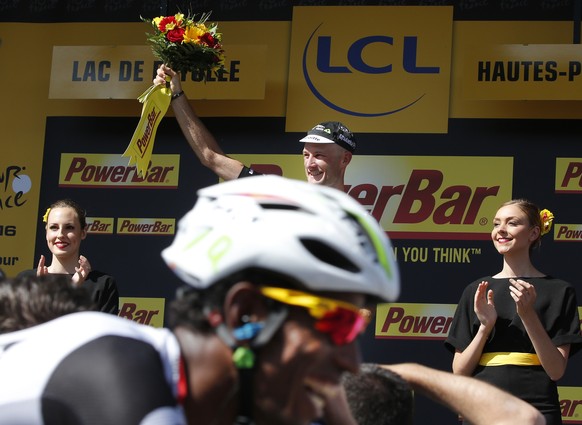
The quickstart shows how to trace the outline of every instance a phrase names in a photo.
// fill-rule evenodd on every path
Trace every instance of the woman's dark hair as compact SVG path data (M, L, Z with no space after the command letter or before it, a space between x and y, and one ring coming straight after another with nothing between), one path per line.
M86 216L86 211L79 204L74 201L70 199L63 199L53 202L49 207L51 210L55 208L72 208L76 213L80 223L81 229L85 229L87 227Z

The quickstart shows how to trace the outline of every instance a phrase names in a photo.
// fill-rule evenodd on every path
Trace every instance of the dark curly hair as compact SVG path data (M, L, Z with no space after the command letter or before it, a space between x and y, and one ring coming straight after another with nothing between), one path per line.
M413 421L414 399L413 391L408 383L399 375L376 364L370 363L363 363L358 374L345 373L342 377L342 384L345 390L350 410L354 418L359 425L412 425Z
M173 329L178 326L184 326L203 333L209 333L214 331L208 320L207 316L208 310L215 310L222 312L223 303L226 295L232 286L238 282L245 281L250 282L258 286L263 285L284 287L305 290L305 286L288 276L267 270L255 268L248 268L231 275L203 290L197 289L185 284L177 290L176 297L169 305L168 316L169 328ZM277 308L278 302L271 300L264 301L273 308Z
M76 312L94 310L96 309L89 292L83 287L73 287L69 276L54 274L49 274L41 277L33 276L25 276L0 280L0 334L25 329L51 320L64 315Z

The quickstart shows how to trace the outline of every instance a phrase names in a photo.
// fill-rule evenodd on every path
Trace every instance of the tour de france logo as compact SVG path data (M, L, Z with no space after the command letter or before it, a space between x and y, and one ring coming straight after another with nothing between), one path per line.
M27 193L32 189L32 182L30 176L25 172L26 167L12 164L14 165L9 165L0 170L0 211L5 210L22 207L27 202Z
M308 38L302 54L302 71L306 84L311 92L321 103L338 112L357 117L378 117L391 115L407 109L418 103L424 97L426 93L412 95L410 100L384 110L370 111L359 110L347 104L345 100L334 99L333 93L340 93L344 88L340 86L328 93L318 85L316 74L325 75L332 78L342 76L351 77L359 75L364 83L367 76L388 76L395 71L405 75L434 74L440 74L440 66L419 66L417 62L419 36L406 36L398 38L389 35L375 34L365 36L355 40L346 48L345 57L340 58L343 62L332 62L332 51L337 51L332 44L338 41L329 35L318 35L323 24L321 22L315 29ZM398 52L402 51L402 57L398 62L388 63L390 59L382 58L386 63L379 65L370 63L366 58L365 50L370 48L391 49ZM315 54L315 66L309 59ZM361 96L369 96L365 92Z

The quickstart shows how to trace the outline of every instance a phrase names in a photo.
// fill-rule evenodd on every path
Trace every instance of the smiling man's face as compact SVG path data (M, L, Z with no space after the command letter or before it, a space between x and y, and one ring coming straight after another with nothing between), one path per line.
M351 153L334 143L305 143L303 151L304 167L307 180L310 183L319 184L330 187L334 187L343 190L345 170L351 159Z

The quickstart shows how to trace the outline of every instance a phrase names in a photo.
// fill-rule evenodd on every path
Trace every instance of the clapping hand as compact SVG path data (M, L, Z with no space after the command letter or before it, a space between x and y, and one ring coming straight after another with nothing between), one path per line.
M75 273L72 278L72 282L74 286L81 286L91 271L91 266L87 258L82 255L79 258L79 266L75 268Z
M494 303L493 296L493 290L488 290L488 282L482 280L479 284L474 297L474 310L480 322L486 329L491 330L493 327L497 319L497 314Z

